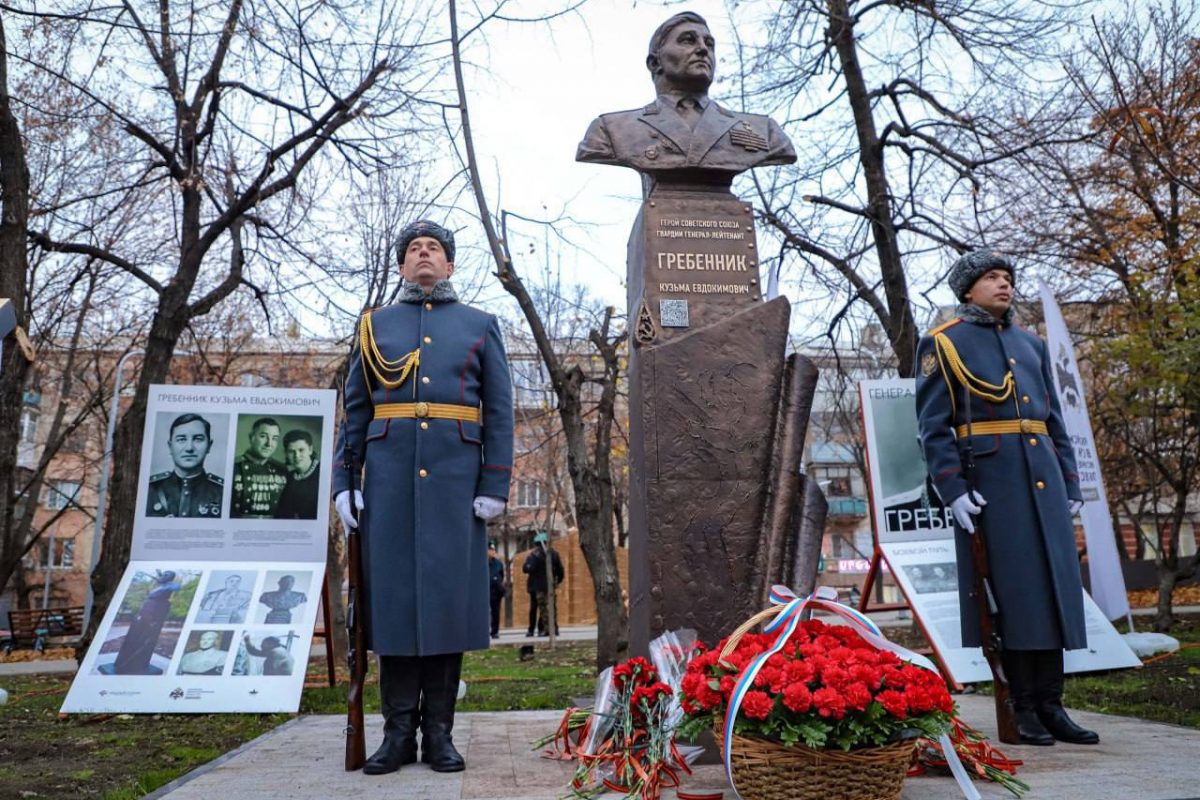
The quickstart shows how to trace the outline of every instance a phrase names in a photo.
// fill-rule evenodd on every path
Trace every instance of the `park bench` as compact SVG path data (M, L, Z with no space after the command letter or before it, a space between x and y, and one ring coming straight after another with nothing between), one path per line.
M0 641L0 647L6 655L19 648L30 647L39 653L44 650L49 639L70 639L82 636L84 611L83 606L37 609L15 609L8 611L9 631L7 637Z

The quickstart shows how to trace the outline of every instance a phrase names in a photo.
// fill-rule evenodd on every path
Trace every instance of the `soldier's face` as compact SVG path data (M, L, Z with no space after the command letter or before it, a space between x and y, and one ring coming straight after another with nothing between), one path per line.
M278 426L268 425L260 425L252 430L250 437L250 449L259 459L267 459L274 453L277 447L280 433Z
M216 645L219 639L219 634L215 631L206 631L199 637L199 649L210 649Z
M312 447L303 440L297 440L288 444L285 449L285 457L287 469L298 475L303 473L310 468L312 461Z
M713 79L715 68L715 40L706 26L698 23L685 22L672 29L668 34L665 42L650 59L650 70L669 87L689 91L706 91Z
M1003 269L992 269L980 276L965 295L967 301L988 311L998 318L1002 316L1011 305L1013 296L1013 286L1011 273Z
M226 583L226 590L236 590L240 584L241 579L240 576L235 575L227 578Z
M211 445L211 441L205 431L204 425L200 420L195 420L176 427L171 431L169 442L169 449L174 463L177 468L186 473L194 472L201 469Z
M425 288L430 288L439 281L447 279L453 274L454 266L448 259L444 248L438 240L432 237L420 236L409 243L400 269L402 277L409 282L416 283Z

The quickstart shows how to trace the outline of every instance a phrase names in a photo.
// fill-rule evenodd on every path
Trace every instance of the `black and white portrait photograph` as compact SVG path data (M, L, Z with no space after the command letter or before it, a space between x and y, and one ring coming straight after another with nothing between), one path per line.
M271 415L252 415L242 414L238 416L234 449L236 454L232 478L231 517L241 519L289 519L316 520L320 477L320 448L323 419L317 416Z
M293 630L287 630L286 633L272 633L249 631L243 631L239 636L238 650L233 669L231 674L235 676L291 676L295 668L297 661L292 651L301 637Z
M194 675L217 676L221 675L227 662L234 633L232 630L192 630L188 637L176 671L180 675Z
M933 564L920 564L904 565L902 568L912 584L915 592L919 594L928 594L954 592L957 590L957 567L955 562L951 561Z
M214 570L209 574L207 583L202 593L194 624L237 624L246 622L257 575L254 570Z
M271 571L267 572L262 591L257 599L254 617L254 623L273 624L292 624L304 619L312 575L312 571Z
M156 413L145 507L146 517L176 517L218 519L222 514L225 481L224 476L230 415L217 413L170 412Z

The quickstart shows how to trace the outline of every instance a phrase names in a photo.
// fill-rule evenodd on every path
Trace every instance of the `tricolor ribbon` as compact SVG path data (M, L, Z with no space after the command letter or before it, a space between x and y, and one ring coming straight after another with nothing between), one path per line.
M762 629L765 634L778 633L772 646L754 658L742 671L736 682L725 717L723 743L723 758L727 776L736 797L742 799L735 785L732 766L732 746L734 723L745 695L752 687L759 672L770 657L782 649L802 621L809 619L815 610L822 610L841 618L866 641L881 650L893 652L903 661L908 661L921 668L936 672L937 668L928 658L888 641L877 626L865 615L837 601L836 591L830 587L818 587L814 593L804 598L799 598L786 586L774 585L769 596L771 604L781 607L774 618ZM980 800L980 796L960 762L948 735L939 736L950 769L966 800Z

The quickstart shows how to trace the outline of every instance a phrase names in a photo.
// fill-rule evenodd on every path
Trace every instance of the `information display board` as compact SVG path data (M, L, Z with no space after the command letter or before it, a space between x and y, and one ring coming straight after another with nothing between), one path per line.
M952 516L932 487L919 443L915 406L915 383L911 378L861 381L859 389L866 444L871 511L880 552L940 661L956 683L964 684L991 680L991 673L980 648L962 648L957 567ZM1140 666L1140 661L1085 591L1084 604L1088 649L1065 652L1065 671L1078 672Z
M62 707L62 712L264 712L297 710L324 578L336 393L329 390L266 389L155 385L150 390L136 506L131 559Z

